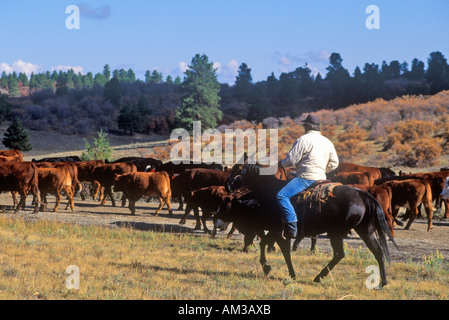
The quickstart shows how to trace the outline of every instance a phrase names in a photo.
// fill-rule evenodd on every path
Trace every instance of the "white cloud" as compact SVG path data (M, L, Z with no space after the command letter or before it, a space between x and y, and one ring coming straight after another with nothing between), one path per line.
M189 69L188 64L186 62L182 61L181 60L178 64L178 68L181 73L185 73L186 70Z
M24 73L28 76L30 76L32 72L33 73L37 73L42 67L42 66L34 64L30 62L24 62L24 61L19 59L19 60L13 62L11 65L7 63L3 62L0 65L0 72L1 74L4 70L7 74L13 73L14 71L18 74L20 73Z
M230 61L224 64L218 61L213 62L213 67L216 71L217 76L220 83L227 83L231 85L235 82L235 79L238 73L239 65L240 65L238 61L232 58ZM178 72L183 73L189 68L187 63L183 61L179 61L177 70L174 73Z
M313 50L303 53L297 53L293 54L289 53L281 53L277 50L273 55L273 60L280 65L279 70L281 72L288 72L292 71L298 67L308 66L314 76L320 72L321 74L325 73L325 68L329 62L330 53L326 50Z
M83 68L80 66L76 66L60 65L56 65L58 66L51 67L50 70L53 71L61 71L66 72L72 69L76 74L80 73L83 74Z
M234 59L233 59L224 65L223 65L219 62L214 62L214 67L216 70L216 72L220 82L231 84L233 84L238 73L239 65L240 65L238 61Z

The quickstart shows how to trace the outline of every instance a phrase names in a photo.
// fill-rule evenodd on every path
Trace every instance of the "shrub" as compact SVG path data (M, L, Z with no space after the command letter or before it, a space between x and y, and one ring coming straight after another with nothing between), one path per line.
M413 141L395 145L393 149L395 156L394 164L400 166L416 167L427 166L433 166L438 164L438 159L441 155L442 151L441 142L442 144L442 139L434 138L427 136Z
M112 150L109 144L109 142L106 138L108 134L100 130L98 133L98 138L93 140L95 141L92 147L86 139L85 140L86 151L82 153L81 157L83 161L92 160L111 160Z

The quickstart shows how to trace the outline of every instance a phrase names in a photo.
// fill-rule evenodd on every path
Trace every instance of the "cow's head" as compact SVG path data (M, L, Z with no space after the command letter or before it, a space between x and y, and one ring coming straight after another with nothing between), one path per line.
M447 177L445 182L444 187L440 195L441 198L445 200L448 200L449 198L449 177Z

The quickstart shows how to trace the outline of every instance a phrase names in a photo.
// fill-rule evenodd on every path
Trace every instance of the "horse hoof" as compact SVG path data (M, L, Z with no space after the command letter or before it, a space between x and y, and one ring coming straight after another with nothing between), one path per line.
M268 276L272 269L270 265L265 264L263 267L264 274L267 276Z
M179 224L183 225L187 222L185 220L181 220L179 223Z
M320 276L316 276L313 281L313 282L318 283L322 282L321 281L321 277Z

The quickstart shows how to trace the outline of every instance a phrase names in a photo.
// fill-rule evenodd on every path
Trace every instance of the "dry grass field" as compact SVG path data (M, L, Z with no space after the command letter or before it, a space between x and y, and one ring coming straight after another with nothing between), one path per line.
M391 246L393 261L387 268L388 285L381 290L369 290L365 284L370 274L366 272L367 267L376 263L373 257L355 234L345 239L346 257L321 284L312 283L314 276L327 264L331 257L328 241L324 236L318 239L318 253L309 253L310 240L304 239L299 251L293 254L297 277L294 281L289 279L287 269L280 251L268 254L268 259L273 268L272 273L267 277L262 273L257 246L251 247L249 254L241 252L243 245L242 236L236 233L229 241L223 231L217 239L211 239L201 231L193 231L194 221L192 215L184 226L178 224L182 212L178 210L170 217L165 208L159 217L154 217L155 202L139 202L137 215L131 216L127 208L113 207L109 203L101 207L94 201L77 199L75 214L63 208L58 213L48 212L31 214L31 207L16 214L9 210L13 200L6 194L1 194L0 202L7 205L0 217L0 299L78 299L101 300L105 299L192 300L316 300L341 299L374 300L447 299L449 295L449 249L448 242L438 238L449 232L449 225L445 223L437 224L431 235L425 231L425 221L419 221L408 231L398 229L396 239L402 250L400 254ZM65 271L70 266L77 266L79 270L79 289L67 289L66 282L71 275ZM55 200L50 197L49 209Z

